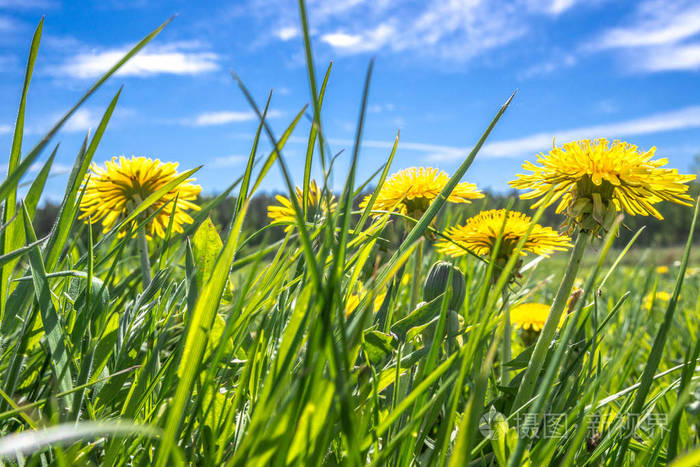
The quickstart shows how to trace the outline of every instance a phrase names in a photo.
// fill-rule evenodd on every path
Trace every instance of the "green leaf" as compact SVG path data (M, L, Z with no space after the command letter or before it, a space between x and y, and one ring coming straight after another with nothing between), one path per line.
M197 267L196 277L198 290L202 288L204 283L210 279L214 264L223 247L222 241L211 219L207 218L203 224L196 231L192 239L192 246L196 269Z
M421 302L409 315L394 323L391 327L391 332L397 336L402 341L406 340L407 334L410 329L424 325L439 316L442 298L442 294L441 294L430 302Z
M364 346L371 363L376 365L392 354L396 350L398 343L395 337L388 334L377 331L368 331L364 333Z

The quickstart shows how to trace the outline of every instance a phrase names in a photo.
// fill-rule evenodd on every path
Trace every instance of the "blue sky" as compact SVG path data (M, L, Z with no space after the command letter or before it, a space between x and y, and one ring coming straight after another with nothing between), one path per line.
M324 129L333 152L346 149L338 164L347 164L369 58L376 57L359 174L370 175L387 156L398 129L402 138L393 167L436 166L451 173L472 147L501 104L516 88L520 92L464 179L501 192L525 159L551 147L552 137L560 142L583 137L622 138L645 149L656 145L658 157L667 157L671 165L687 172L700 149L700 1L644 0L627 2L598 0L307 0L318 75L334 60L325 102ZM256 126L255 118L228 72L234 68L261 103L273 88L271 123L278 135L310 98L295 0L245 0L229 2L139 1L70 2L66 0L0 0L0 153L8 154L31 35L41 16L45 15L44 33L29 95L25 151L107 69L132 45L174 13L179 15L149 46L94 96L58 136L61 146L47 193L59 198L69 168L88 129L95 128L111 97L124 85L119 105L95 158L99 163L116 155L143 155L180 162L183 169L205 164L197 177L206 194L222 190L242 173ZM301 180L308 123L300 125L284 152L297 182ZM273 191L283 188L278 168L272 169L263 189Z

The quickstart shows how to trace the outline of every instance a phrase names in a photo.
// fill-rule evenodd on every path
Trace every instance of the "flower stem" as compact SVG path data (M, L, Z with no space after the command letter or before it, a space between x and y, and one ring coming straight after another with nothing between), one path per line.
M149 255L148 242L146 236L144 228L138 230L138 242L140 254L142 270L143 289L145 290L151 282L151 268L150 264Z
M591 236L589 232L579 232L564 276L560 285L546 321L538 339L521 384L512 406L511 411L517 410L532 398L548 349L555 333L562 314L564 310L574 282L587 244Z
M410 311L414 310L418 302L418 294L420 289L421 275L421 269L423 261L423 252L424 242L421 240L415 252L414 265L414 270L413 274L410 301Z
M506 365L511 359L511 346L512 328L510 314L510 308L508 304L508 294L504 291L503 295L504 323L503 345L502 350L501 375L501 385L505 386L509 383L510 377L510 373L506 366Z

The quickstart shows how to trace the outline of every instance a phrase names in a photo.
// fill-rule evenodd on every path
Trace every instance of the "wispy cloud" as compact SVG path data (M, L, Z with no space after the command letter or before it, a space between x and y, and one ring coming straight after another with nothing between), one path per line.
M527 79L543 75L549 74L553 72L574 66L577 62L577 59L575 55L570 53L555 53L553 58L548 60L528 67L518 73L518 79Z
M381 113L387 111L392 112L395 108L394 104L390 103L385 103L387 104L373 104L369 105L367 110L372 113Z
M500 158L519 157L551 148L553 139L562 142L584 138L595 138L599 137L618 138L635 136L700 127L700 105L629 120L575 128L537 133L523 137L486 143L479 152L480 157ZM398 150L423 152L425 158L432 161L447 161L463 158L471 151L471 147L464 147L400 141ZM367 148L390 149L393 145L393 141L363 140L362 145ZM330 138L329 143L344 146L352 146L353 140ZM290 139L294 142L306 142L302 139Z
M287 41L300 35L299 27L294 26L286 26L278 28L275 32L276 37L283 41Z
M9 55L0 55L0 74L4 71L11 71L17 63L16 57Z
M217 126L232 123L252 121L258 119L258 115L251 111L240 111L225 110L221 111L217 111L201 113L193 118L179 119L179 123L188 126L202 127L209 126ZM277 118L283 114L279 111L273 109L268 111L266 118Z
M193 120L191 122L193 126L212 126L221 125L234 122L243 122L252 120L256 118L255 112L224 111L219 111L217 112L212 112L200 114Z
M371 29L365 30L359 33L351 34L343 32L335 32L323 34L321 40L341 52L355 53L376 51L387 45L390 41L395 40L396 31L393 25L382 23Z
M17 29L17 25L15 21L8 17L4 16L0 16L0 32L6 32L4 33L16 31L15 30Z
M63 128L64 131L71 132L84 132L96 128L99 123L100 117L95 111L87 108L79 108L66 123Z
M116 75L145 77L163 74L192 75L208 72L219 69L219 55L208 50L204 50L201 43L196 42L175 42L170 44L147 48L132 58L118 71ZM98 77L111 68L128 51L129 47L83 52L69 58L55 69L55 74L64 75L82 79Z
M700 3L694 0L688 1L649 0L639 3L634 20L621 27L617 27L606 31L602 34L595 45L599 48L623 48L645 46L660 45L678 42L700 33Z
M689 44L678 44L668 47L659 48L652 53L644 54L643 59L639 62L642 69L646 71L654 72L680 70L695 70L700 69L700 41Z
M562 14L582 2L575 0L496 0L489 1L467 0L428 0L421 2L410 0L378 0L374 1L358 0L308 0L308 5L311 34L328 46L337 54L373 53L383 51L394 53L410 52L427 57L458 62L465 62L479 55L510 43L530 31L535 18L545 16L551 18ZM261 23L272 29L268 37L287 41L299 33L294 26L298 21L295 11L287 7L287 0L250 0L249 9L252 14L262 19Z
M559 15L572 8L577 2L577 0L554 0L549 3L548 12L554 15Z
M700 69L700 4L695 0L670 1L666 0L646 0L639 4L631 20L626 21L624 26L616 27L605 31L585 48L590 51L617 50L625 58L629 67L636 71L651 72Z
M12 126L5 124L0 124L0 135L7 134L11 133L13 128Z
M0 8L15 9L45 9L52 8L56 6L56 2L48 0L0 0Z
M80 107L63 126L61 131L71 133L84 133L90 130L96 129L104 113L104 109L89 107ZM62 113L53 113L39 118L38 120L29 122L25 127L25 133L42 135L49 131L53 126L63 115ZM122 122L128 117L132 117L137 113L134 109L126 107L117 107L109 122L109 127L114 127L118 122ZM0 126L0 133L2 133L2 126Z
M54 162L51 167L50 175L59 175L69 173L72 169L72 167L64 164ZM31 173L37 173L42 169L46 162L35 162L29 167L28 172ZM8 169L8 164L0 164L0 173L6 174Z
M561 142L585 138L592 138L601 137L616 138L627 137L700 127L700 106L692 106L669 112L660 113L640 118L618 122L547 132L543 132L520 138L495 142L486 144L481 151L481 156L496 157L513 157L545 150L551 147L553 138ZM453 158L449 152L442 159L448 159ZM436 155L437 160L442 158Z
M247 156L237 155L233 155L218 157L214 158L208 165L209 167L216 168L232 167L237 166L241 164L247 160Z
M446 160L457 159L464 156L471 148L425 143L399 141L399 150L415 151L427 154L429 159L434 160ZM362 140L362 146L366 148L385 149L391 149L395 141L367 140ZM328 141L332 144L342 146L350 147L354 144L353 140L346 139L330 138ZM306 139L300 138L295 140L293 136L290 141L301 143L306 143Z

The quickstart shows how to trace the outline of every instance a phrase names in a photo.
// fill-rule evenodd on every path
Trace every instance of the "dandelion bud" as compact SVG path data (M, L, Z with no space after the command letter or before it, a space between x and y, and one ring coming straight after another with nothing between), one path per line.
M424 301L429 302L433 300L443 293L447 291L450 272L452 276L450 291L450 300L448 309L453 310L459 310L464 302L466 291L465 279L461 270L448 262L442 261L438 261L433 265L429 271L424 285L423 296Z

